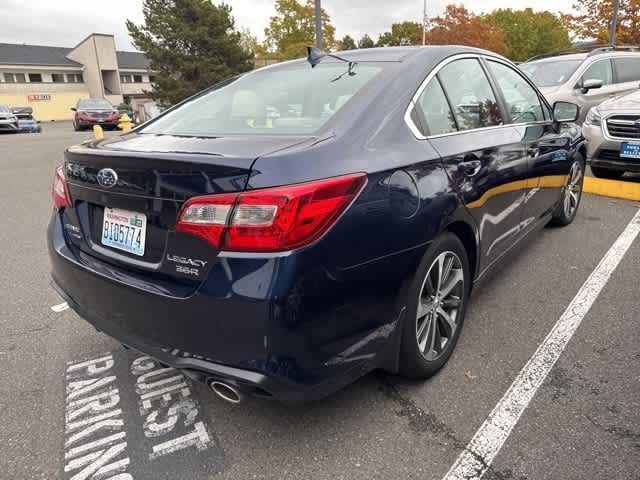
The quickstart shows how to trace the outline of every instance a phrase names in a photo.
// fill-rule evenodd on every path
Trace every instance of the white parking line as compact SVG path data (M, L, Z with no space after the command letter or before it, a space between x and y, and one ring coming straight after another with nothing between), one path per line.
M640 232L640 211L638 211L622 233L614 243L573 299L545 339L518 375L514 381L445 476L442 480L466 480L479 479L485 474L538 389L541 385L622 259Z
M51 306L51 310L56 313L59 313L69 308L69 306L67 302L64 302L53 306Z

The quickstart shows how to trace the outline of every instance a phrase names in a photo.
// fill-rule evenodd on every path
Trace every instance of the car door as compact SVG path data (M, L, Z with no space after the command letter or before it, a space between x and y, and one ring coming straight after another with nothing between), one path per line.
M568 135L559 131L551 118L551 112L531 83L519 72L507 63L492 59L486 59L488 70L496 84L505 106L509 120L520 138L524 149L527 166L526 190L524 200L521 223L523 235L540 221L549 215L561 196L562 189L566 183L566 176L570 168L570 139Z
M430 77L415 106L423 115L428 140L440 155L444 166L454 187L470 213L476 221L480 239L480 271L491 264L513 245L517 238L524 194L527 165L521 141L516 131L510 126L505 124L503 110L481 63L477 55L452 59Z
M581 107L580 122L584 121L585 116L591 108L598 105L604 101L617 95L618 93L618 87L614 82L613 70L610 58L597 60L589 65L585 70L577 83L575 87L575 94L577 98L577 102ZM591 89L587 91L583 91L582 86L587 80L599 80L603 83L601 88Z

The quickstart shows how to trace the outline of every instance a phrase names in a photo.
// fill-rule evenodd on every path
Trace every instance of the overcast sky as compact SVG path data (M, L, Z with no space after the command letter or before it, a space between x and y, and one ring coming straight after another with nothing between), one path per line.
M142 0L0 0L0 42L67 46L72 47L91 32L114 33L118 49L133 50L124 23L127 18L137 23L142 23ZM322 0L323 7L329 14L336 29L336 38L349 34L357 39L368 32L374 40L394 22L404 20L420 20L422 13L422 0ZM512 8L517 9L530 7L535 10L570 11L571 0L427 0L429 16L440 14L448 3L460 3L477 13L490 11L496 8ZM226 0L232 6L237 26L250 28L251 33L262 39L270 16L275 13L273 0Z

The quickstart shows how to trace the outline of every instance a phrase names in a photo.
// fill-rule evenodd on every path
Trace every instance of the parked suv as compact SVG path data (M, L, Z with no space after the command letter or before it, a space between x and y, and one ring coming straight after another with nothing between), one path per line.
M590 110L583 125L583 130L587 143L587 152L593 174L597 177L614 179L620 177L626 172L640 172L640 91L635 91L626 95L608 100Z
M295 402L321 397L378 368L420 379L437 373L451 355L461 331L471 289L530 235L550 222L568 226L579 208L584 173L584 144L578 128L564 126L578 117L578 106L558 102L553 110L533 85L511 62L493 53L467 47L442 46L425 48L395 47L349 51L339 57L316 53L307 59L278 64L224 81L181 103L125 135L70 147L56 171L52 192L55 207L47 233L54 286L74 310L101 331L129 346L208 384L217 395L236 404L244 394Z
M577 104L582 108L578 123L583 123L590 109L608 99L639 88L640 80L640 50L636 47L599 47L588 52L574 53L565 52L537 57L519 65L520 69L526 73L540 89L551 104L560 100Z
M99 125L109 129L116 129L120 118L120 113L108 100L101 98L90 98L88 99L80 99L77 103L76 107L70 109L74 112L73 124L74 130L78 131L90 128L94 125Z

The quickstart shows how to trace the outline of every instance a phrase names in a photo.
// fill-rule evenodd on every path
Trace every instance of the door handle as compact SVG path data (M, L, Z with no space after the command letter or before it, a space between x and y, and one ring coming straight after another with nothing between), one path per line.
M482 167L482 162L478 159L465 161L460 163L458 167L460 171L462 171L465 176L471 177L477 175L480 171Z

